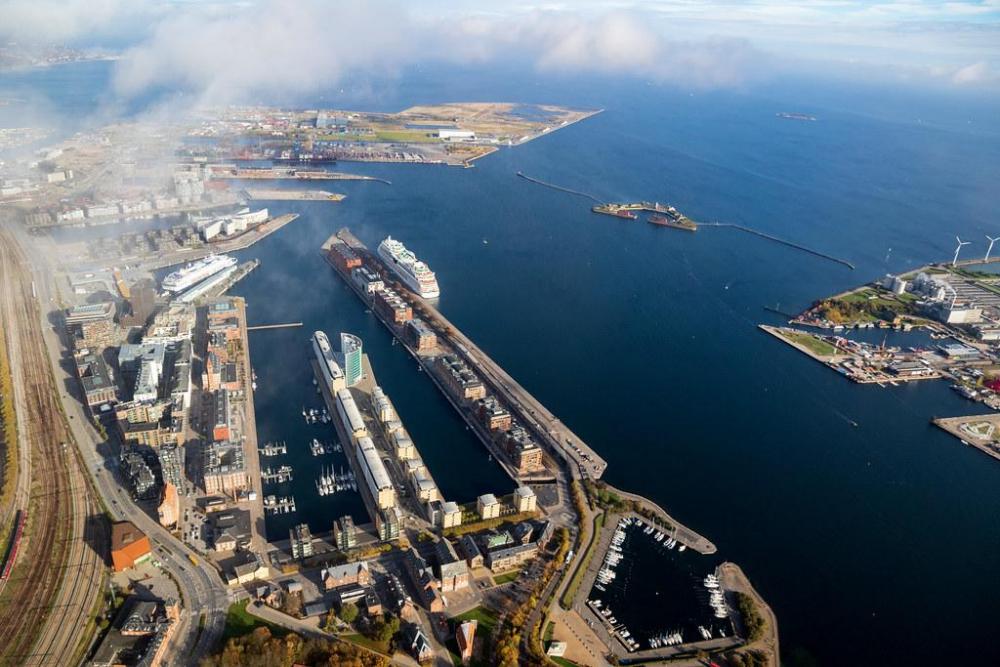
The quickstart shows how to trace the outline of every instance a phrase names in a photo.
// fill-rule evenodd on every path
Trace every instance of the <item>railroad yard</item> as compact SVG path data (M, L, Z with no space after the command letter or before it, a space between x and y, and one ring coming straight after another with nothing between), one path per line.
M0 585L0 664L37 665L72 664L79 660L85 647L79 644L81 630L95 631L92 614L96 599L102 595L105 568L102 554L107 542L106 525L80 465L58 401L41 333L41 319L25 259L6 232L0 232L0 283L5 331L15 379L19 437L20 476L12 506L1 509L6 517L15 509L31 510L10 577Z

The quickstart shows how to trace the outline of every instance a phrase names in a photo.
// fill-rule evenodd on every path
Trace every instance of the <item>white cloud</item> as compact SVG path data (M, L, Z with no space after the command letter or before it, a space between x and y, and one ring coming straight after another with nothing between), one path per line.
M128 97L159 86L178 87L201 94L211 103L238 101L259 92L305 92L330 86L347 74L371 70L390 71L408 64L428 61L459 62L527 58L543 71L624 73L703 86L736 85L751 73L756 54L746 42L733 40L670 41L629 13L612 13L583 18L560 12L531 12L502 16L447 16L425 13L419 17L390 2L325 4L311 1L270 0L247 10L209 16L185 13L165 19L154 29L150 38L125 52L115 79L117 91Z
M130 45L116 75L116 90L127 97L155 87L180 88L214 101L237 100L257 92L304 92L329 86L348 74L387 71L427 61L450 62L529 61L543 71L620 73L695 86L729 86L788 70L862 72L869 78L899 79L899 72L921 73L925 79L959 85L996 85L1000 56L1000 2L994 0L927 2L920 0L814 0L806 3L777 0L581 0L567 1L429 0L413 5L390 0L325 2L321 0L261 0L197 2L174 0L0 0L0 39L24 41L82 41L110 36Z
M130 30L136 35L140 33L143 26L155 21L170 9L164 5L146 0L17 0L1 0L0 5L0 42L10 41L27 44L54 44L71 43L84 38L91 40L113 37L127 37Z
M956 85L965 86L973 86L997 83L1000 77L997 72L992 70L986 61L980 61L960 68L952 73L949 80Z

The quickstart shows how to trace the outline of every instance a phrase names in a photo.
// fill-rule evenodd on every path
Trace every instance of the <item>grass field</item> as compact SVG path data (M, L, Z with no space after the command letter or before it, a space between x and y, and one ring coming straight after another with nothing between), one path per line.
M560 602L564 608L569 609L591 559L605 521L605 513L600 513L594 518L592 531L590 541L577 569L574 573L573 577L564 592Z
M226 621L223 636L223 641L233 638L241 637L250 633L258 627L268 627L274 636L284 636L289 632L281 627L252 615L247 610L248 600L231 604L227 612Z
M781 335L790 341L806 348L818 356L832 356L838 353L833 345L810 334L806 333L793 333L782 331Z
M386 655L390 655L389 642L379 642L359 634L351 634L349 635L341 635L341 638L363 647Z
M490 664L488 659L492 655L492 636L497 624L497 617L492 611L480 606L453 618L455 628L464 621L477 620L476 638L482 642L482 649L478 655L487 658L485 662L473 659L470 667L476 667ZM461 665L460 657L457 652L457 641L453 638L448 641L448 647L455 665Z
M563 667L577 667L577 663L575 663L563 657L557 657L553 656L549 658L557 664Z
M491 635L497 623L497 616L491 611L481 606L455 617L458 622L462 622L475 619L478 623L477 630L477 634L484 633Z
M375 134L376 136L375 141L381 142L400 143L439 143L440 139L436 137L432 136L432 131L428 130L388 130L376 129Z
M509 572L499 575L493 577L495 583L498 585L509 583L516 580L520 574L521 570L514 570L516 571Z

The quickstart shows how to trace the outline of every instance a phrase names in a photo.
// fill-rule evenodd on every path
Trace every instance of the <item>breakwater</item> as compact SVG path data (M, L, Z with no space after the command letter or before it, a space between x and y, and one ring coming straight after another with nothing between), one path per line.
M516 175L528 181L548 188L589 199L599 205L604 205L603 201L588 193L561 186L537 179L527 175L519 170Z
M702 226L721 227L732 228L773 241L778 243L813 255L845 266L851 269L855 269L855 265L848 261L808 247L798 243L791 241L748 227L735 223L713 222L699 224Z

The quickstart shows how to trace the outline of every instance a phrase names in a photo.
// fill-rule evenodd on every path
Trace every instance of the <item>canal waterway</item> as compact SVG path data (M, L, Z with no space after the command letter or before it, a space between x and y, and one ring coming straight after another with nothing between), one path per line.
M268 203L273 212L299 211L301 218L240 255L263 263L232 291L247 298L250 323L304 321L305 327L251 333L251 353L260 380L256 400L260 439L287 441L299 515L268 520L269 533L279 539L293 520L306 520L319 531L345 511L364 518L357 495L315 496L316 460L305 444L325 429L304 424L300 409L314 401L307 338L314 328L361 335L379 377L447 498L467 502L483 491L506 492L513 486L402 349L321 259L317 248L327 236L345 224L372 247L388 233L402 240L438 273L442 311L608 460L608 481L651 498L716 543L720 556L740 564L779 617L786 665L948 664L971 655L984 664L1000 664L992 618L1000 588L1000 514L994 508L1000 465L930 425L930 418L977 411L940 381L885 388L855 385L755 328L758 323L782 323L765 305L796 312L820 297L880 276L951 256L955 234L973 240L1000 233L994 186L1000 181L1000 134L995 107L970 98L954 104L929 95L804 82L765 86L753 92L681 90L633 81L584 80L508 72L458 70L412 73L387 84L347 86L347 97L330 95L309 103L390 110L424 102L494 98L605 108L605 113L522 146L504 148L468 169L406 165L339 164L339 169L387 178L394 184L336 182L349 197L342 203ZM586 201L517 179L516 171L615 201L647 199L671 202L691 218L739 223L846 258L856 271L726 228L687 233L592 214ZM774 114L791 109L819 117L814 123L784 120ZM651 616L662 611L653 600L636 604Z

